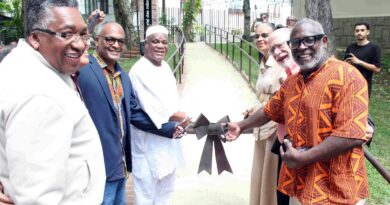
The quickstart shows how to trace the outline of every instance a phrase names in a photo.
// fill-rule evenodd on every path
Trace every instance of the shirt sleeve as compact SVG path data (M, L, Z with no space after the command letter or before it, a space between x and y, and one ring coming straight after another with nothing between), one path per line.
M73 122L66 114L58 102L46 96L34 96L19 103L12 109L6 123L6 153L9 175L10 187L5 187L16 204L59 204L64 194L64 190L67 183L67 177L68 160L70 153L70 149L73 130Z
M347 47L347 48L344 54L344 59L343 57L344 60L348 58L350 56L346 55L350 53L350 47Z
M285 95L286 87L287 80L282 85L281 87L275 94L267 103L265 106L264 111L267 116L268 117L272 120L278 123L284 123L284 111L283 107Z
M366 136L365 134L367 121L368 111L368 92L367 84L364 78L356 73L359 72L355 70L351 73L353 76L350 82L346 83L336 96L334 101L333 108L332 112L335 113L335 118L333 126L332 136L358 139L362 139L366 141Z
M382 67L381 66L381 51L379 46L375 45L374 47L375 49L373 50L375 50L372 63L373 64L378 68Z
M157 128L151 119L148 115L142 108L139 104L134 94L133 89L129 89L131 90L130 102L131 110L131 117L130 121L132 125L143 131L148 132L161 136L169 138L173 138L173 134L175 130L176 124L177 123L173 121L169 121L166 123L162 124L162 128L158 129Z

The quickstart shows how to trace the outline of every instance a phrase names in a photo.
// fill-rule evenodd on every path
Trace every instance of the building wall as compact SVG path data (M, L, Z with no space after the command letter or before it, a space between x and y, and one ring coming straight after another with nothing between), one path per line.
M353 35L354 23L361 21L365 21L370 24L370 34L369 39L377 44L386 52L390 52L390 0L385 0L331 0L333 23L333 29L335 37L335 43L337 47L345 48L350 44L356 41ZM300 18L305 16L304 4L305 0L293 0L293 14Z

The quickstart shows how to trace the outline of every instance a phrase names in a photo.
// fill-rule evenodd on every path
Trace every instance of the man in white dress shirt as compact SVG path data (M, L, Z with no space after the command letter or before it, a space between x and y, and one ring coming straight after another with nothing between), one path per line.
M164 60L168 47L168 30L162 26L157 25L149 27L146 33L145 50L145 54L132 68L129 74L133 87L134 93L142 108L149 116L158 129L165 123L169 121L174 121L181 122L184 127L190 123L190 120L184 112L179 112L179 97L176 85L176 81L169 66ZM155 205L159 204L164 205L172 204L172 198L176 176L176 169L182 162L182 157L180 140L164 137L143 131L133 126L131 129L131 138L133 170L132 170L135 194L135 204L140 205Z
M98 134L85 106L75 88L71 75L79 70L81 57L87 46L86 43L90 36L87 33L87 28L78 9L77 0L39 0L26 2L26 40L21 39L15 49L0 63L0 180L4 186L4 194L8 195L15 204L101 204L103 196L105 179L105 171L101 145Z

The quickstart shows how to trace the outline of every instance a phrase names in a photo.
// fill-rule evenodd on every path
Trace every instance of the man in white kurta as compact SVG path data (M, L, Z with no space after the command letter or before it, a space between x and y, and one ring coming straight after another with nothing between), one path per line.
M49 22L48 24L34 24L29 17L27 24L27 41L20 40L17 47L0 63L0 180L4 186L4 193L10 197L15 204L87 204L96 205L102 203L105 179L105 173L102 149L98 134L85 106L76 90L70 75L78 70L81 56L85 49L87 37L84 33L86 26L77 7L77 3L66 5L62 1L60 7L53 2L46 4L47 8L34 12L29 9L43 8L36 5L32 5L40 2L29 2L26 9L27 14L39 15L42 21ZM52 35L34 30L28 30L32 27L47 26L47 28L40 28L56 32L65 25L73 28L72 32L78 35L67 39L56 35Z
M181 122L189 122L188 117L182 112L178 112L179 108L179 97L176 85L176 81L168 64L163 60L167 50L167 36L168 32L163 26L153 26L148 29L146 34L145 57L141 57L131 69L129 74L133 87L134 92L142 108L150 117L157 128L170 120ZM180 139L173 139L160 136L140 130L133 126L131 129L132 154L133 170L132 170L135 193L135 204L139 205L160 204L172 204L172 196L174 189L176 174L176 168L183 163Z

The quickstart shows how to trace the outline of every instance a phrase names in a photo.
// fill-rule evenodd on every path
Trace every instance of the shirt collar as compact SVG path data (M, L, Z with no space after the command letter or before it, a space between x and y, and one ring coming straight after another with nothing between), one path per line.
M92 55L94 56L101 68L103 68L107 67L107 65L104 61L98 54L96 50L95 50Z

